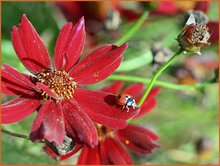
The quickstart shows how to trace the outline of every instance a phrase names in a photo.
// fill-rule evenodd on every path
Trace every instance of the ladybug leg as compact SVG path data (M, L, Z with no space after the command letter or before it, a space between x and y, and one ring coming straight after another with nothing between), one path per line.
M130 107L126 106L127 112L129 112L129 108Z
M125 104L122 108L123 111L125 107Z

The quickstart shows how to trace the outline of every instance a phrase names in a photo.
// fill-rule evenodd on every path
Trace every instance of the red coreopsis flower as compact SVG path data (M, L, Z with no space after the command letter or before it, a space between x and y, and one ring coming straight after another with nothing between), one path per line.
M55 146L50 147L46 145L44 148L45 152L52 157L59 160L64 160L72 156L82 148L81 154L78 159L78 164L86 165L87 164L96 164L94 165L103 164L132 164L133 162L131 158L124 147L126 147L132 151L140 155L148 154L152 152L156 148L160 146L152 142L158 139L157 135L151 131L143 127L136 125L132 124L128 124L127 128L116 130L112 130L114 129L96 123L95 125L98 132L99 144L93 148L91 148L85 145L76 144L76 147L71 147L66 143L59 147ZM156 104L155 96L159 93L160 88L156 88L152 90L142 106L139 114L134 118L138 118L149 113ZM124 94L130 95L136 99L139 100L144 90L144 86L141 84L133 84L123 91ZM123 85L122 81L118 81L100 90L117 94ZM63 155L57 151L64 151Z
M91 148L87 146L84 146L78 159L78 164L83 164L81 165L88 164L132 164L133 162L131 158L124 147L125 147L138 154L141 155L152 153L151 152L159 146L153 142L158 139L158 136L151 131L143 127L133 124L129 124L125 129L114 130L108 127L102 125L96 124L96 127L98 131L99 140L99 144L95 148ZM151 92L141 108L141 113L138 117L142 116L149 112L156 104L155 95L159 92L159 88L154 88ZM129 87L122 92L128 94L135 98L135 99L139 100L143 92L144 88L142 84L134 84ZM107 92L118 93L119 89L122 85L121 82L116 82L110 86L103 89L102 90Z
M98 143L98 137L96 128L93 122L99 123L112 128L123 128L127 126L126 120L138 113L139 108L133 109L129 112L124 111L119 107L114 104L116 96L110 93L87 90L80 87L96 83L104 79L114 72L120 64L123 58L122 54L129 45L125 44L119 47L115 45L105 45L95 50L82 60L79 59L82 53L85 41L85 31L84 18L81 18L75 26L71 23L66 23L61 30L56 43L54 54L54 69L52 66L49 54L41 39L34 28L24 14L18 27L13 27L11 32L12 44L19 59L23 64L33 75L27 75L19 72L8 65L4 64L2 68L2 93L19 97L6 103L2 104L2 123L7 124L17 122L25 118L37 109L37 115L32 125L30 136L31 140L35 141L41 139L45 139L58 145L63 143L66 134L76 141L85 143L89 146L92 147Z
M219 41L219 22L217 21L210 21L207 25L207 26L209 29L211 33L210 40L211 43L218 43Z

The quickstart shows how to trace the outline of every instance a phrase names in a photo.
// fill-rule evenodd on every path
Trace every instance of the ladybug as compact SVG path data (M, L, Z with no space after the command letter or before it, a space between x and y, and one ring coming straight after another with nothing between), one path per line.
M129 112L129 107L132 107L134 110L136 106L137 108L137 105L134 99L134 97L133 99L130 95L126 94L118 94L116 97L116 104L120 106L124 106L122 107L122 111L125 107L127 108L127 112Z

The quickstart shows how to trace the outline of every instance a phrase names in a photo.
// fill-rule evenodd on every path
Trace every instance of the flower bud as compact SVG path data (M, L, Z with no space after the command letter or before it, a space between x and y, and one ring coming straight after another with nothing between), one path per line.
M177 40L179 43L180 48L187 52L191 52L199 54L201 54L200 52L200 48L204 46L206 46L210 44L208 41L210 37L210 34L206 25L204 24L198 23L197 24L193 15L191 15L188 20L182 32L178 35Z

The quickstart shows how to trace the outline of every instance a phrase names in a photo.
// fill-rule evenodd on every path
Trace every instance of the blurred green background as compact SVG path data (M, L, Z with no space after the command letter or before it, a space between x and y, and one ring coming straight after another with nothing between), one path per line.
M149 164L205 164L212 163L217 164L219 160L219 131L218 96L219 92L217 83L208 85L204 88L186 92L163 88L157 97L157 105L151 113L140 119L130 121L149 128L156 132L160 137L158 141L161 147L149 156L138 156L131 153L136 164L144 163ZM152 45L157 42L163 46L168 48L173 52L177 50L178 45L175 39L183 26L183 11L172 15L158 14L150 15L144 25L133 36L129 41L129 48L126 50L124 59L122 64L116 73L123 73L125 75L130 75L141 76L151 78L153 74L151 65L153 58L151 50ZM59 30L66 21L65 17L59 9L54 3L42 2L2 2L2 63L6 63L25 73L28 73L18 59L11 44L10 33L12 26L17 26L22 15L25 13L43 39L52 57L54 47ZM42 150L43 144L39 143L35 143L19 138L12 137L2 132L2 164L54 164L58 162L47 156ZM85 52L89 52L102 43L112 43L124 36L131 28L135 22L123 17L121 23L117 31L107 31L101 26L100 30L88 34ZM8 125L2 125L2 128L18 133L28 135L35 113L21 122ZM200 157L196 151L196 143L199 139L208 140L212 143L207 153L206 157ZM218 11L219 5L217 1L215 2L210 2L210 6L207 14L210 20L218 22ZM202 54L212 55L218 63L218 41L210 46L202 49ZM159 80L176 83L176 79L173 75L175 68L170 68L162 74ZM127 2L120 5L125 8L131 10L139 11L137 2ZM102 82L91 86L88 88L96 89L101 86L105 86L110 81L102 81ZM144 6L146 10L154 10L157 4L150 3ZM186 58L182 54L173 66L178 65ZM77 155L62 163L75 163ZM2 95L2 102L8 101L12 97ZM214 71L207 71L210 78L214 77ZM92 27L88 26L86 30L90 31ZM86 19L86 24L91 24Z

